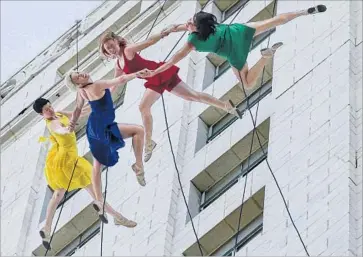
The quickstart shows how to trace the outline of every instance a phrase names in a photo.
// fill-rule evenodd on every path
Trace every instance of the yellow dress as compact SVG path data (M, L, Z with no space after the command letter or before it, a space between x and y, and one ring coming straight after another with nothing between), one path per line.
M66 134L59 134L51 130L50 126L50 121L46 120L47 127L51 135L49 138L52 144L51 148L47 154L45 168L45 174L48 184L53 190L60 189L67 189L74 167L75 168L72 180L69 189L69 191L76 189L83 188L90 184L91 184L91 179L92 165L84 158L78 156L76 136L74 132ZM59 118L60 123L65 126L69 126L69 121L68 117L59 113L55 113ZM39 141L44 141L45 137L41 137Z

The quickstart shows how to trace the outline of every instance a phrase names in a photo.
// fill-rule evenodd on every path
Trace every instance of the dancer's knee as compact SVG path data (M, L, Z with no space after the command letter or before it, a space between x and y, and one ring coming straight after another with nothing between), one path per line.
M65 190L55 190L52 197L54 201L56 201L58 203L62 200L65 192Z
M146 115L151 115L151 107L148 105L142 103L139 105L139 109L141 113L141 114L145 116Z
M137 125L135 131L137 135L143 138L144 136L145 130L144 132L144 127Z

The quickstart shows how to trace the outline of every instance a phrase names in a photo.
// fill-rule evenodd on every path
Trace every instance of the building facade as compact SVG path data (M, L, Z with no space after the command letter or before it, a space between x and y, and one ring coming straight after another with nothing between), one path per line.
M220 99L232 99L244 114L240 120L207 105L188 102L168 93L164 95L170 133L182 186L203 255L274 256L305 256L305 251L288 216L278 189L265 161L268 161L285 197L294 221L311 256L362 256L362 1L321 1L329 8L324 14L299 18L287 24L265 33L255 39L248 60L250 68L259 58L261 48L278 41L284 42L253 89L248 91L251 111L256 118L256 134L247 107L247 101L229 65L215 55L195 52L178 64L180 77L196 90L209 93ZM114 62L102 59L98 53L98 38L108 28L132 41L145 39L164 1L106 1L81 21L79 28L75 25L1 86L1 255L43 256L45 252L38 231L44 224L46 207L52 194L46 183L43 173L45 157L49 145L38 143L38 138L47 134L44 121L30 107L40 95L49 99L57 109L73 110L75 104L75 94L68 91L63 81L63 75L77 64L76 44L78 36L79 69L90 73L94 79L113 78ZM119 152L120 162L108 170L107 200L127 217L137 220L137 227L130 229L109 224L104 226L103 256L151 256L170 255L199 256L200 252L180 187L169 145L161 99L151 108L154 119L154 139L158 144L150 161L145 164L147 187L139 187L131 168L134 159L130 142ZM85 190L71 191L65 202L49 255L99 256L101 239L99 218L91 206L92 200ZM215 14L220 23L257 21L282 13L310 7L318 3L314 1L277 1L275 10L273 0L213 0L208 2L204 9ZM119 87L114 97L117 122L142 124L138 106L144 91L143 82L138 79ZM184 22L203 6L206 1L169 1L165 3L152 32L157 32L169 24ZM182 34L176 33L168 36L155 45L143 51L143 57L162 62ZM79 154L92 161L85 133L86 119L81 119L76 129L77 133ZM246 186L241 221L239 217L245 182ZM55 215L54 224L60 211L60 205ZM103 188L106 177L103 171ZM183 44L179 43L174 52Z

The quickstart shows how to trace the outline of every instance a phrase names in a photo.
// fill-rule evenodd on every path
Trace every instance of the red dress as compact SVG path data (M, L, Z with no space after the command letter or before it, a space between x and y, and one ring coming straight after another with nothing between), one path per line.
M166 90L170 92L171 90L181 82L181 80L178 75L179 68L173 65L173 66L163 72L160 73L155 76L145 79L147 80L144 85L145 87L150 89L161 94ZM144 59L136 52L132 60L128 60L123 53L124 61L124 68L122 69L120 65L118 59L117 62L118 68L122 70L127 74L133 73L145 69L154 70L161 66L165 62L159 62L159 63L152 61Z

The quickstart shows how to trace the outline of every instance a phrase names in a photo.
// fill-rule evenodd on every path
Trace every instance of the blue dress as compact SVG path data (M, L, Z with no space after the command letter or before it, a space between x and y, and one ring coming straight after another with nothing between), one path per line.
M118 161L119 156L117 150L125 146L125 143L120 132L116 122L114 122L115 116L115 110L113 106L113 103L109 89L106 89L104 95L101 99L93 101L89 101L92 111L88 119L87 128L86 132L90 147L92 153L94 158L98 160L100 163L106 166L114 166Z

